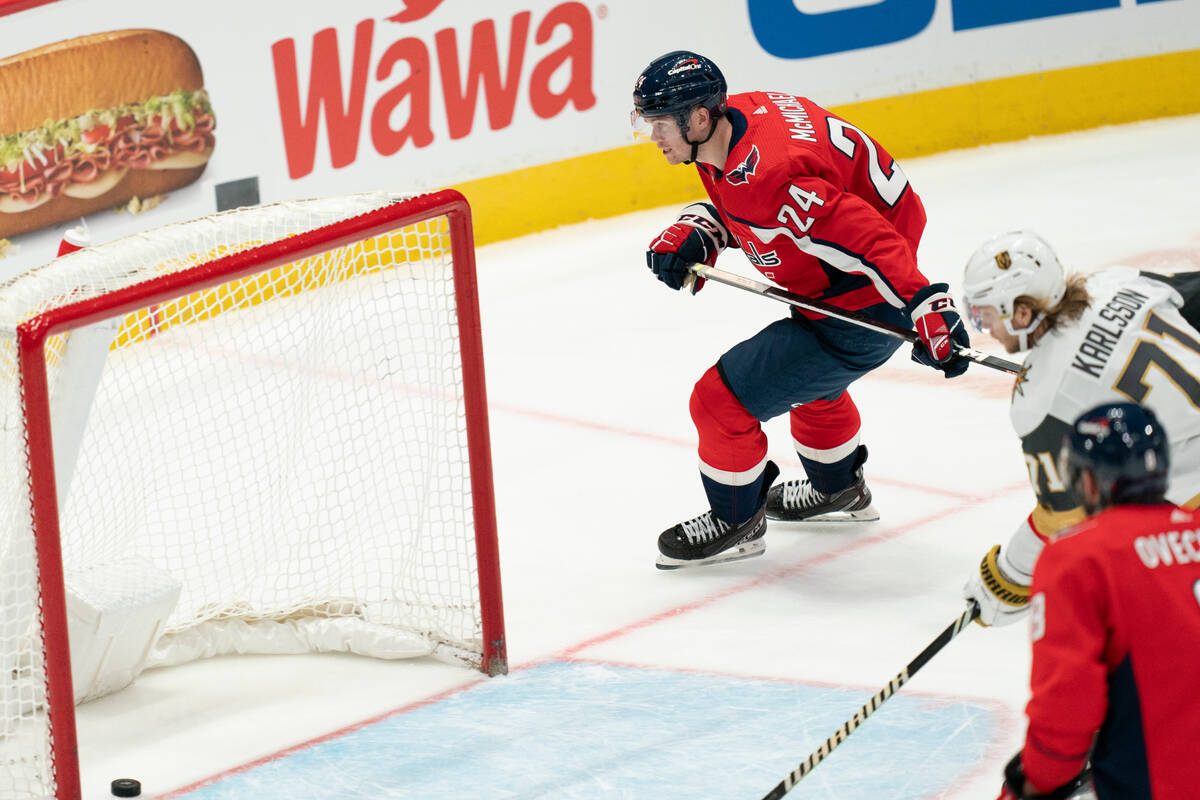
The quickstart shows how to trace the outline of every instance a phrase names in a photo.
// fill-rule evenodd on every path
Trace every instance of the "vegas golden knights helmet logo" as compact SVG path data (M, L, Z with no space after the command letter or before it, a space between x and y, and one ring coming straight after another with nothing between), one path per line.
M998 253L993 257L999 269L1006 270L1010 268L1012 264L1012 259L1010 254L1006 249Z

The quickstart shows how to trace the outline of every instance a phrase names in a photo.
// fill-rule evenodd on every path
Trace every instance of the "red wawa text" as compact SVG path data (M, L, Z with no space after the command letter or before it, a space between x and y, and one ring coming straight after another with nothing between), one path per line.
M313 36L306 102L302 106L294 39L286 37L271 46L289 175L297 180L314 170L319 129L323 117L333 168L345 167L356 160L363 127L368 80L388 85L369 112L370 143L381 156L393 155L409 142L418 149L429 145L436 139L430 122L433 97L431 58L436 58L450 139L461 139L472 131L481 88L491 130L505 129L512 123L526 63L537 57L527 55L533 13L524 10L511 17L507 57L502 63L494 19L484 19L471 27L465 78L462 74L458 31L452 27L439 30L433 36L433 54L423 40L407 36L387 45L371 68L377 22L369 18L356 25L350 63L349 97L343 97L343 68L337 30L326 27ZM539 118L548 119L560 115L569 103L582 112L597 103L593 88L593 29L589 10L580 2L565 2L550 9L532 32L535 45L546 45L560 26L568 29L569 41L536 59L528 83L528 105ZM551 88L551 77L569 62L566 86L559 92ZM393 126L394 111L407 101L408 117L400 127ZM394 22L412 18L402 13L391 18ZM392 78L403 63L399 81Z

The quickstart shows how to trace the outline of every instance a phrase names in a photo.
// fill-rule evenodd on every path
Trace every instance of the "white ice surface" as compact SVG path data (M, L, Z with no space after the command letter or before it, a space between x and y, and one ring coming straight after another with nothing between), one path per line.
M581 224L479 249L479 271L510 664L515 668L565 657L872 689L883 685L961 611L960 587L988 546L1005 541L1032 503L1017 442L1006 419L1010 378L978 366L954 382L908 361L907 348L851 390L863 415L863 438L871 453L866 471L882 520L839 529L773 527L764 558L703 570L661 572L653 568L657 533L704 508L687 401L693 382L727 348L786 311L782 305L714 284L695 297L671 292L654 280L644 266L643 247L675 214L673 207ZM966 259L977 244L992 233L1029 226L1050 239L1067 268L1089 271L1119 261L1164 269L1200 269L1200 226L1196 198L1200 175L1200 116L1110 128L907 160L903 165L930 215L919 261L928 278L957 284ZM138 776L152 797L482 678L435 662L379 662L351 656L222 658L145 673L133 687L78 709L85 798L106 798L111 777ZM913 679L909 690L993 702L1003 720L990 763L980 763L946 798L994 798L1002 765L1021 742L1029 652L1024 624L1005 629L968 629ZM783 418L767 424L772 455L790 477L799 471ZM737 252L724 254L718 266L754 275ZM817 772L838 769L836 753ZM754 786L745 796L760 797L770 786Z

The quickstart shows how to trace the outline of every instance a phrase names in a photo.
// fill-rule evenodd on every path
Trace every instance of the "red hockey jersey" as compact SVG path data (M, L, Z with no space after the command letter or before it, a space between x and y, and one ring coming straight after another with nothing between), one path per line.
M1096 737L1091 761L1098 798L1195 798L1200 790L1200 705L1195 696L1200 669L1200 512L1161 506L1115 506L1061 533L1045 548L1036 564L1031 596L1032 697L1027 707L1029 727L1022 758L1027 778L1043 792L1065 783L1079 771Z
M916 251L926 220L924 207L902 171L883 148L864 132L805 98L777 92L749 92L728 97L733 130L729 155L722 170L697 162L697 168L711 200L750 261L763 274L788 290L855 311L884 301L901 309L917 290L928 283L916 266Z

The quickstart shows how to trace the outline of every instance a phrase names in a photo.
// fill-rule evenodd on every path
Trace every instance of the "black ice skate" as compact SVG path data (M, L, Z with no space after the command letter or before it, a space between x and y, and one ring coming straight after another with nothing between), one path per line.
M741 560L761 555L765 552L764 536L766 529L765 502L767 493L779 472L775 463L768 461L764 472L763 493L758 509L750 519L736 526L732 526L720 519L710 510L697 517L679 524L663 532L658 541L660 553L656 565L660 569L673 569L722 563Z
M659 538L660 553L656 565L660 569L672 569L721 563L749 558L764 554L766 545L762 538L766 530L765 508L760 508L752 518L734 528L716 517L711 510L693 519L682 523L662 533Z
M866 447L860 447L860 454L851 485L835 493L826 494L816 489L807 479L787 481L771 489L767 496L765 512L769 519L783 521L825 522L870 521L879 520L879 514L872 504L872 495L865 483L862 466L866 459Z

